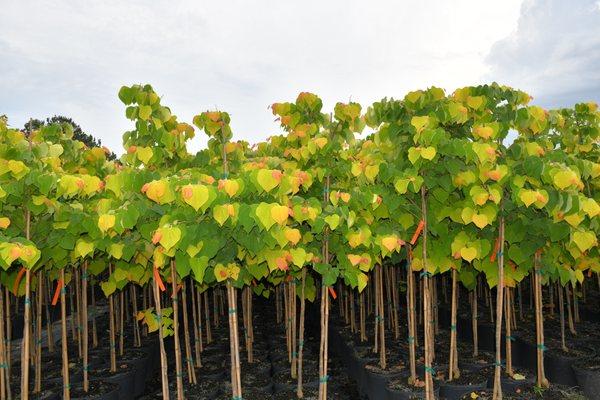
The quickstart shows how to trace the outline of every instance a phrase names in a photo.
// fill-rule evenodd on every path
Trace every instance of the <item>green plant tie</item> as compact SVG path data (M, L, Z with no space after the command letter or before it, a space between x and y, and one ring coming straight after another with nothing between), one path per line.
M408 339L408 343L414 343L414 337L412 336L408 336L407 341Z
M547 349L547 347L543 344L545 343L540 343L542 344L537 344L537 348L541 350L542 351L546 351Z
M227 179L229 175L229 173L227 172L223 172L221 176L222 176L222 179Z
M160 322L162 318L161 314L160 313L156 313L158 314L155 314L155 317L158 322Z
M84 281L87 281L88 276L87 272L83 272L85 273L82 273L81 279Z
M8 365L6 364L0 364L0 369L8 369Z
M509 335L507 335L506 338L507 339L511 341L515 341L515 338L513 336Z
M498 251L497 254L497 258L499 258L503 256L503 252L502 251Z
M495 366L503 368L504 367L504 363L503 362L499 360L495 360L494 366L495 364Z
M26 297L24 300L24 304L27 306L30 306L31 305L31 301L30 298Z
M61 295L67 294L66 293L66 288L63 286L60 291Z
M71 386L72 385L68 384L64 386L65 391L66 390L70 390L71 388Z
M36 342L36 344L41 345L42 343L42 339L37 339Z
M292 352L292 357L294 357L294 358L298 357L298 353L295 351Z
M382 316L378 315L377 316L376 314L375 319L377 322L381 322L385 319Z
M304 345L304 341L302 340L300 340L298 345L299 349L303 349Z
M193 364L193 358L189 357L191 358L186 358L186 362L192 364Z
M90 368L89 370L89 365L85 364L83 366L83 371L89 372Z
M177 378L183 378L184 374L181 372L177 372L176 375Z
M421 271L420 278L426 277L430 277L433 275L428 271L423 271L422 273Z
M229 308L228 313L229 311L229 315L232 315L236 313L236 309L234 308Z
M174 295L176 296L172 296L172 300L175 301L179 300L178 299L178 296Z
M234 396L233 395L232 400L242 400L244 399L240 396Z
M431 374L431 375L435 375L435 369L432 367L425 366L425 372Z
M456 324L455 326L454 324L450 326L450 330L454 332L456 332L457 329Z
M328 382L330 377L328 376L330 375L324 375L326 376L321 376L319 379L320 383L326 383Z

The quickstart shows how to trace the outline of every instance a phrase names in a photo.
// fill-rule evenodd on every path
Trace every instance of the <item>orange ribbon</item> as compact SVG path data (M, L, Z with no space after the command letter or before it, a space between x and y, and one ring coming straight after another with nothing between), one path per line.
M424 227L424 220L421 220L418 225L416 230L410 242L412 246L413 245L416 243L416 242L419 236L422 232Z

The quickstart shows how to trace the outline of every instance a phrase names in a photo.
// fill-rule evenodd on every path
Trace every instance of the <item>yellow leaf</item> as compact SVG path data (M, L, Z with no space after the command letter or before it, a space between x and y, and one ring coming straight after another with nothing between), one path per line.
M597 244L597 239L594 233L590 231L580 232L578 231L573 233L573 241L582 252L584 252L591 248Z
M577 182L577 177L575 173L571 170L562 170L558 172L553 176L553 181L556 187L562 190Z
M367 285L368 281L368 276L362 272L357 275L358 287L358 291L361 292L362 292Z
M110 228L114 227L116 218L115 215L108 214L104 214L99 216L98 221L98 226L101 231L104 232L108 231Z
M436 149L435 148L430 146L431 147L422 148L421 151L420 156L425 159L430 160L431 160L435 157L436 153Z
M571 214L564 217L564 220L568 222L571 226L576 227L580 224L584 217L577 213L575 214Z
M209 197L209 191L207 187L203 185L187 185L181 188L182 195L184 202L191 206L197 211L208 201Z
M5 217L0 217L0 229L5 229L9 227L11 222L9 218Z
M460 249L460 254L462 258L469 262L476 258L477 254L477 249L474 247L464 247Z
M153 151L151 147L139 147L139 145L136 149L136 154L137 158L145 164L148 164L153 155Z
M294 228L286 228L284 232L284 235L286 239L294 245L295 245L299 242L301 238L301 234L299 230Z
M472 217L472 221L477 227L481 229L488 225L489 221L487 216L484 214L474 214Z
M519 192L519 197L522 202L528 207L536 201L537 197L537 192L532 190L522 189Z
M257 174L257 181L262 189L266 192L268 192L275 188L280 182L274 176L273 171L266 169L260 169Z
M275 222L276 222L281 225L284 225L287 221L289 214L289 210L287 206L277 205L273 205L271 209L271 216Z
M400 247L399 244L398 238L396 236L392 235L393 236L387 236L381 239L381 242L382 246L390 252Z

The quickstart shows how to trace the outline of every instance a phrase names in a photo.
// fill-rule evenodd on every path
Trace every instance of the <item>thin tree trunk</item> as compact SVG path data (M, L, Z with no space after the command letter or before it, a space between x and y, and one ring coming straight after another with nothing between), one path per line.
M91 300L92 308L92 347L97 349L98 345L98 337L97 333L96 316L97 312L96 308L95 295L95 286L93 282L92 281L91 288L91 294L92 302Z
M6 400L8 393L9 380L8 371L5 358L6 354L5 348L4 315L4 291L0 289L0 364L3 368L0 368L0 400Z
M210 312L209 301L208 290L204 292L204 301L205 319L205 323L207 339L207 344L210 344L212 341L212 337L210 319Z
M201 322L201 316L199 312L201 308L200 301L200 297L196 289L192 278L190 278L190 288L192 303L192 313L194 328L194 341L195 363L195 367L200 368L201 366L201 359L200 355L202 343Z
M137 297L136 288L135 284L131 284L130 289L131 296L130 296L132 304L132 316L134 340L134 347L141 347L141 337L139 325L137 318L138 311L137 302Z
M230 341L231 365L232 395L234 399L242 399L242 392L240 374L239 345L237 333L238 328L237 325L237 314L236 305L237 301L235 291L230 282L228 280L227 285L227 289L229 312Z
M576 335L577 333L575 329L574 323L573 320L571 301L571 296L570 285L569 283L565 286L566 294L567 304L568 324L571 334Z
M561 329L561 340L562 350L567 353L568 350L566 345L565 334L565 326L564 305L563 292L564 288L557 281L557 287L559 306L560 321Z
M505 310L506 342L505 346L506 362L506 374L512 377L513 376L512 359L512 340L513 340L511 331L512 327L511 318L512 320L512 314L511 310L512 306L511 295L511 290L508 286L505 289Z
M471 302L472 309L472 313L471 311L472 316L471 320L472 324L473 348L473 357L478 357L478 307L477 286L471 293L472 304Z

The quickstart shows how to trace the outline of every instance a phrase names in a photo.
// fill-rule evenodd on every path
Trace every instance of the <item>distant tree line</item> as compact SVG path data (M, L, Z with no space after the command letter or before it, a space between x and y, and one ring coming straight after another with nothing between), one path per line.
M46 119L45 121L40 119L33 119L24 124L23 132L27 133L33 130L39 129L41 126L57 123L59 124L64 123L69 123L73 128L73 139L81 141L89 147L101 147L102 145L101 140L96 138L89 134L83 131L79 125L69 117L55 115L55 116ZM116 156L111 150L106 157L110 160L115 160Z

